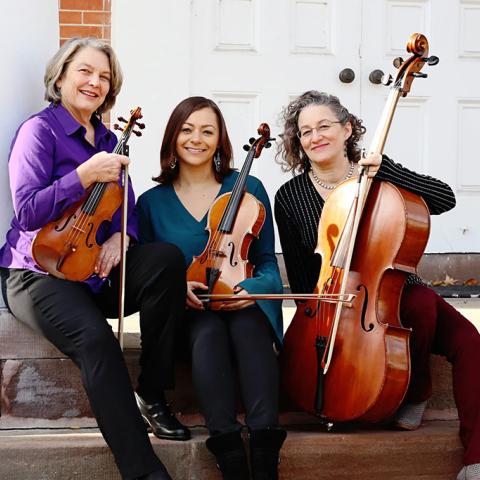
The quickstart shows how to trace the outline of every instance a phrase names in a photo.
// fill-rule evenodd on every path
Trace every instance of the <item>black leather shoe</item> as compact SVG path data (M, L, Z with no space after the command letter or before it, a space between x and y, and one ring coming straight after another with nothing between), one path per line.
M189 440L191 436L190 430L179 422L175 416L170 410L168 404L162 402L158 402L151 404L147 404L135 391L135 395L138 407L144 420L148 427L150 427L154 435L161 439L184 441Z

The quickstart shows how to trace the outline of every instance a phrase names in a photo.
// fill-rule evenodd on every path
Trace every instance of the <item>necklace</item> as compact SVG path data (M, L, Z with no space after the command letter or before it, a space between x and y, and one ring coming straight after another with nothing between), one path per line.
M339 183L352 177L354 170L354 164L351 160L350 162L350 166L348 171L345 177L344 177L336 183L331 185L325 183L321 181L319 177L316 174L313 168L311 168L311 173L313 178L318 185L324 188L329 190L333 190Z

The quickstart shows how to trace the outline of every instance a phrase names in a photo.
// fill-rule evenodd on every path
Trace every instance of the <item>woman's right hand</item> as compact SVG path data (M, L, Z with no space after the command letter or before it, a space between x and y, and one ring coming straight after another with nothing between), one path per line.
M105 183L119 180L122 165L128 165L130 161L128 157L113 153L99 152L82 164L76 169L83 187L87 188L94 183L99 182Z
M208 291L208 287L204 284L200 282L194 281L187 281L187 300L186 298L187 307L198 310L203 310L205 309L202 302L198 298L192 291L200 289Z

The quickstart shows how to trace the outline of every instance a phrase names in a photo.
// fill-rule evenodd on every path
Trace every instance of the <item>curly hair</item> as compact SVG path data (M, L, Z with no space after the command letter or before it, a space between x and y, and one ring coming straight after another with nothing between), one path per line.
M299 173L308 172L311 168L310 161L301 146L300 141L297 135L298 131L298 118L301 111L306 107L310 105L324 105L330 108L338 120L343 126L349 121L352 127L352 133L346 142L346 149L349 160L356 162L360 161L361 153L361 149L357 144L367 129L362 124L362 120L353 115L342 105L337 97L324 92L319 92L315 90L311 90L304 93L290 103L281 113L281 119L284 126L284 132L280 135L281 139L276 156L277 161L281 164L284 171L291 171L294 173Z

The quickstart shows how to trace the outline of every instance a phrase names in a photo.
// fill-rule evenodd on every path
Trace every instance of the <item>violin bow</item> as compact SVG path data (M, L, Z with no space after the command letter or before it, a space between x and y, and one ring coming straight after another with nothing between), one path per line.
M118 299L118 331L117 338L119 342L121 350L123 351L124 310L125 296L126 264L127 238L128 214L128 165L122 165L122 181L123 195L121 221L121 243L120 266L119 292ZM119 142L118 153L128 156L129 152L129 147L127 142L131 132L138 136L142 135L140 131L134 130L134 126L138 126L141 130L146 126L142 123L138 123L138 120L142 118L141 112L141 108L139 107L132 111L130 119L127 122L122 116L117 119L128 124L122 129L118 124L113 125L115 130L123 130L123 134Z

